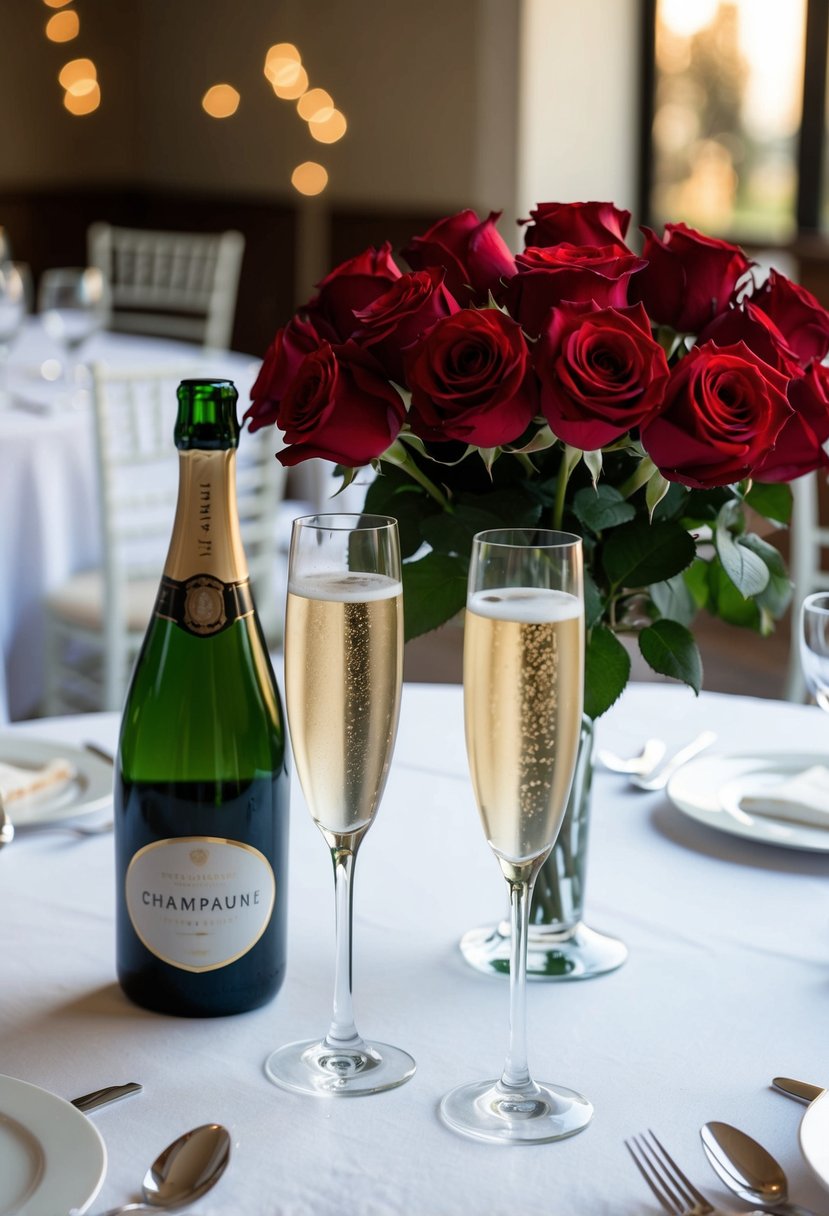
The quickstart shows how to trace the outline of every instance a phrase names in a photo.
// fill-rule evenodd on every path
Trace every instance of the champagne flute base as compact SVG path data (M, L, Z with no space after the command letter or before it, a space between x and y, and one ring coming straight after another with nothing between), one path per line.
M580 921L574 926L564 931L542 926L530 926L528 934L527 959L527 976L529 980L552 981L588 979L613 971L624 963L628 955L627 947L618 938L595 931ZM510 933L507 921L469 930L460 941L460 950L469 965L486 974L510 975Z
M272 1082L288 1090L314 1096L360 1096L384 1091L404 1084L416 1071L416 1062L406 1051L387 1044L360 1040L358 1047L333 1047L324 1040L307 1040L288 1044L275 1050L265 1061L265 1073Z
M559 1086L531 1082L524 1090L512 1090L499 1081L489 1080L461 1086L449 1092L442 1100L439 1109L440 1116L452 1130L475 1139L504 1144L536 1144L550 1142L572 1136L585 1128L592 1118L593 1108L590 1102L576 1091Z

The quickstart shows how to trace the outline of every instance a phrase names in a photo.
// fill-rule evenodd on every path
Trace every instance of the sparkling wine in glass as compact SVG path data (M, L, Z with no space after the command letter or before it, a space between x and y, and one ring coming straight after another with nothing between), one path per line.
M77 360L83 347L93 335L105 326L108 309L108 293L103 275L96 267L55 269L44 272L39 288L39 308L44 329L49 337L66 350L66 364L72 366ZM66 379L70 379L69 369L65 364L64 373Z
M309 809L330 851L334 871L336 918L335 982L332 1019L325 1038L288 1044L271 1053L264 1068L271 1080L287 1089L313 1095L362 1095L390 1089L408 1080L416 1070L413 1058L399 1048L362 1039L355 1026L352 1002L352 875L357 851L377 812L387 778L397 730L402 680L403 616L398 530L395 519L369 515L318 515L294 520L290 553L285 628L285 684L289 726L296 767Z
M508 885L511 926L509 1046L501 1078L463 1085L444 1096L439 1113L450 1128L475 1138L498 1143L541 1143L572 1135L586 1126L592 1116L592 1104L573 1090L533 1081L528 1069L526 1040L526 978L528 919L533 886L540 867L552 850L563 818L576 763L582 718L585 638L581 539L573 534L546 530L496 529L475 536L469 575L464 644L464 699L466 743L472 783L486 837Z
M800 652L801 663L807 687L822 710L829 712L829 593L818 592L805 597L801 609Z

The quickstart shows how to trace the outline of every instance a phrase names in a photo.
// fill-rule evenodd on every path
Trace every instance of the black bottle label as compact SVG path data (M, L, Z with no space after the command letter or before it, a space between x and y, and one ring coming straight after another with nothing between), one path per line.
M166 575L162 576L154 611L157 617L173 621L188 633L201 637L210 637L228 628L237 620L253 613L254 607L248 580L226 583L208 574L197 574L183 581L177 581Z

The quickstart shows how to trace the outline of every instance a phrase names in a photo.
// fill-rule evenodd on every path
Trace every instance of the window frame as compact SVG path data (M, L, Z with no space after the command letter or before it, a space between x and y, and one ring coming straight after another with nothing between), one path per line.
M795 203L796 237L821 234L821 222L827 118L826 114L827 64L829 57L829 0L807 0L801 115L796 158L797 183ZM639 125L639 150L637 180L637 205L641 223L650 226L654 224L651 202L654 162L652 132L655 113L656 66L656 24L658 0L640 0L640 47L641 79Z

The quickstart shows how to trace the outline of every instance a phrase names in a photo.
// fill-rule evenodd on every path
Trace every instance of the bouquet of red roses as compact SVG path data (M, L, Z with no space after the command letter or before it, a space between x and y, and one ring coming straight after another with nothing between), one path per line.
M811 294L774 271L760 287L742 249L679 224L667 224L663 237L644 227L641 255L625 243L630 214L609 203L540 204L525 223L523 252L514 256L496 229L497 213L482 221L471 209L441 220L402 249L409 271L400 270L388 243L341 264L322 281L314 298L276 335L251 394L250 430L275 422L287 445L276 454L285 466L313 457L332 461L347 480L370 463L379 474L368 488L365 509L398 517L403 547L407 637L435 628L463 607L471 537L486 527L543 525L578 532L584 537L588 636L586 710L594 717L614 702L629 678L630 657L616 635L636 634L642 655L654 670L701 687L701 660L689 627L699 608L766 633L788 604L790 585L779 551L746 527L752 513L783 527L791 514L790 479L829 465L823 446L829 437L829 315Z

